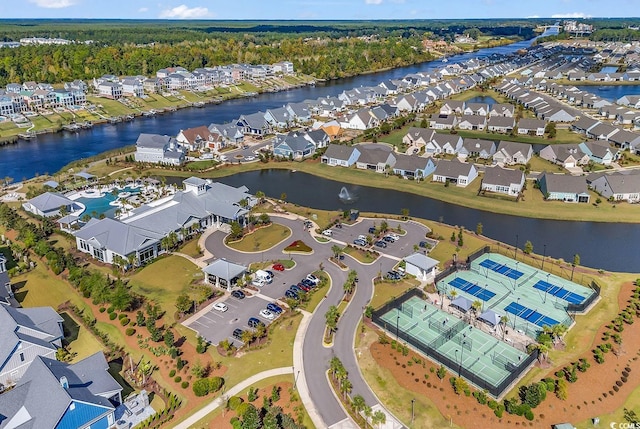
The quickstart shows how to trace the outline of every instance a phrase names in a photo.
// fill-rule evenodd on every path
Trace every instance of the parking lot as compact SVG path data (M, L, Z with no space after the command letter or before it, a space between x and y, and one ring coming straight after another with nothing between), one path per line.
M386 220L389 228L388 233L393 233L399 235L399 240L392 242L386 242L387 248L382 248L372 245L370 249L398 258L403 258L414 253L414 246L425 239L425 235L428 231L428 227L412 222L405 222L394 220ZM383 234L376 239L375 235L369 233L369 228L374 227L378 227L386 219L363 219L363 220L351 226L343 224L342 228L332 227L332 239L353 245L353 241L361 235L367 236L371 235L375 242L378 239L382 239ZM398 232L397 228L398 224L402 227L403 233Z
M296 266L292 269L281 272L273 270L274 276L272 283L263 286L256 295L248 295L242 300L229 295L225 299L215 302L222 302L226 304L228 309L225 313L212 308L213 304L209 305L209 310L186 325L212 344L217 344L225 339L237 345L242 345L241 341L232 337L234 329L239 328L245 330L250 329L247 324L250 317L256 317L267 325L273 322L259 315L260 310L265 308L268 303L277 303L276 301L284 296L285 291L292 285L296 284L311 271L305 271L302 267Z

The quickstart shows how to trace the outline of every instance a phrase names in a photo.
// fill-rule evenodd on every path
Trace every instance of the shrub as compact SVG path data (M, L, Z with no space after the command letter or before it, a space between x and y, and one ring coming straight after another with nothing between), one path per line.
M557 397L562 400L566 400L568 396L568 386L566 380L562 378L558 379L555 392Z
M181 382L182 380L181 376L177 375L179 376L175 376L174 381L177 383Z
M555 380L554 379L549 377L550 378L545 378L543 381L545 382L547 391L550 392L554 392L556 388Z
M236 412L239 417L242 417L252 405L249 403L242 402L236 409Z
M215 392L219 390L224 384L224 379L221 377L216 376L209 379L209 388L211 392Z
M117 315L116 313L112 312L110 313L109 314L109 319L113 321L114 320L116 319Z
M115 310L116 309L112 306L111 306L107 308L107 312L110 314L114 312Z
M617 380L616 382L616 386L621 387L623 384L624 383L620 380Z
M118 319L121 320L127 317L128 316L124 313L122 313L118 315Z
M174 370L173 368L169 373L169 377L173 378L175 376L176 372L175 368Z
M618 385L614 385L613 388L614 391L617 392L619 391L619 387Z
M258 389L253 387L250 387L247 393L247 398L249 402L254 402L258 397L257 392L258 394Z
M531 409L529 409L524 412L524 416L527 420L532 421L534 420L534 415Z
M129 319L125 317L125 318L120 319L120 324L123 326L129 325L130 321Z
M473 393L474 398L475 397L479 404L484 405L487 403L487 396L486 391L477 391Z
M243 401L241 397L233 396L228 400L227 404L227 408L231 410L235 411L238 407Z
M195 395L199 397L206 396L209 392L209 380L207 379L199 379L193 383L192 388Z
M130 327L126 329L125 333L127 336L131 336L135 334L136 330L134 328Z
M504 407L502 404L498 404L494 411L494 413L498 418L502 418L504 411Z
M100 313L104 313L106 310L106 308L104 307L100 307L99 310Z
M185 381L181 383L181 387L184 389L188 388L189 384L189 382L187 381Z

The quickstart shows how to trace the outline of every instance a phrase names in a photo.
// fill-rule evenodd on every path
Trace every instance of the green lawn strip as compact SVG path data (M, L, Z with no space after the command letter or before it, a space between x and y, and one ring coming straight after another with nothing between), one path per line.
M176 298L182 293L189 293L191 285L193 281L202 279L202 271L195 265L189 261L179 256L170 256L156 260L131 276L129 284L134 292L138 293L144 296L149 300L157 302L166 313L163 319L166 323L172 324L174 321L174 316L177 311L175 307Z
M292 231L287 227L273 222L271 225L261 228L259 228L250 233L245 235L240 241L230 242L227 245L232 249L245 252L258 252L269 249L285 240L292 235Z
M450 421L440 413L435 405L431 402L427 396L406 389L397 382L390 371L378 365L369 352L369 346L372 342L377 340L377 335L369 329L365 329L365 335L356 335L356 354L363 377L367 383L387 409L405 423L411 421L411 403L414 399L414 422L410 427L414 429L432 429L448 427L459 427L455 425L450 425ZM437 377L433 374L429 374L431 383L438 383ZM451 394L450 387L447 382L443 381L441 386L450 391L446 394ZM436 394L444 394L440 392Z
M354 258L358 261L362 263L367 264L374 262L379 256L374 255L371 251L365 250L351 246L346 246L343 250L344 253Z
M529 163L530 167L530 171L535 172L543 172L545 171L555 173L567 173L567 171L560 165L555 164L542 158L537 155L531 157Z
M103 115L108 117L111 116L120 116L135 113L136 111L115 100L114 100L92 96L87 96L87 101L97 106L100 105L102 106Z
M202 256L202 252L198 245L198 240L194 238L195 239L193 239L189 241L179 249L180 252L188 255L195 258Z
M211 422L215 420L218 416L225 412L225 415L229 420L237 414L233 411L227 411L226 412L223 405L194 424L193 429L202 428L208 428L211 426ZM281 383L289 383L293 384L295 381L292 375L281 375L264 379L254 384L252 387L259 389L261 389ZM315 428L305 408L304 413L304 418L302 424L308 429L313 429ZM259 409L262 407L262 398L259 398L252 403ZM245 391L238 395L246 399L247 395ZM302 403L298 401L296 404L302 405ZM275 403L275 405L280 405L280 403Z
M565 129L557 129L556 139L548 139L544 137L527 136L504 134L485 131L456 130L455 134L456 134L464 138L477 138L486 140L497 141L501 140L534 144L556 144L579 143L585 140L580 135ZM442 134L450 134L450 130L436 130L437 133ZM380 141L384 141L382 137Z
M191 171L200 171L208 169L213 167L219 164L219 162L215 160L211 159L212 160L204 160L188 162L184 166L185 169Z
M76 362L85 358L95 353L103 348L102 343L95 338L92 333L88 331L70 314L65 312L60 314L64 320L63 324L64 328L65 339L64 343L67 347L68 351L77 354L72 361Z
M384 280L375 284L373 297L369 304L375 309L394 298L400 296L406 291L419 285L419 281L412 279L403 279L396 282L388 280Z
M23 307L33 307L50 306L55 309L61 304L68 301L82 309L91 313L91 309L87 306L82 298L73 290L69 284L62 280L47 269L43 262L37 264L35 269L24 274L19 275L11 279L13 286L14 284L16 298Z
M314 312L316 308L329 291L330 282L328 282L324 285L313 289L313 291L309 300L304 307L305 310L312 313ZM316 276L324 275L316 273Z

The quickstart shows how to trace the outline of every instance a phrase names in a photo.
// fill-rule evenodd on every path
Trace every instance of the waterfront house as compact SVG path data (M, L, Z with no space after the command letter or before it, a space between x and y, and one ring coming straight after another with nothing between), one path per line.
M413 155L395 154L396 162L393 168L394 174L397 174L405 178L423 179L432 174L435 169L435 164L431 158L420 157Z
M640 170L626 170L628 171L616 172L610 174L604 173L598 173L589 176L590 184L591 189L608 199L612 201L624 201L632 203L636 203L640 202Z
M122 85L122 96L144 97L144 89L143 80L136 77L124 77L121 83Z
M425 146L431 139L434 135L435 131L431 129L415 127L410 127L406 135L403 137L402 142L407 145L411 146L413 145L419 147Z
M20 380L33 360L38 356L42 356L55 359L57 349L62 346L63 332L63 319L50 307L15 308L8 305L0 305L0 362L0 392L7 388L12 386ZM3 421L0 418L0 428Z
M452 115L456 114L458 115L462 115L465 108L465 101L450 100L446 100L441 107L439 113L441 115Z
M517 130L519 135L544 136L545 126L546 128L546 122L542 120L537 119L523 118L518 122L517 126Z
M429 127L438 130L448 129L451 130L457 125L458 121L457 116L453 114L445 115L447 114L433 114L429 121Z
M181 130L176 137L176 141L184 147L185 147L192 151L202 150L206 148L218 151L222 145L222 139L219 134L211 132L207 126L200 126L198 127Z
M619 129L607 123L600 123L590 128L587 132L587 137L592 139L603 140L608 141L610 137L619 131Z
M492 157L496 151L496 145L494 141L474 138L464 138L461 146L458 147L457 153L459 158L464 159L468 157L475 157L483 159L488 159Z
M491 167L487 167L482 180L481 189L482 191L506 195L516 197L521 193L524 186L525 180L524 174L521 170L507 169L500 166L495 166Z
M486 126L487 120L485 116L475 115L470 115L464 114L459 120L457 127L461 130L484 130Z
M541 158L556 164L560 165L565 168L572 168L578 166L586 165L589 163L590 159L588 154L584 153L578 144L550 144L541 149L539 154Z
M387 168L393 168L396 162L396 158L393 152L392 147L385 144L368 143L357 145L360 155L356 162L356 168L361 169L373 170L378 173L382 173L387 172Z
M582 134L586 136L589 130L600 123L600 122L592 118L585 116L580 116L576 122L571 125L571 130L578 133Z
M545 200L552 201L550 200L559 201L570 202L589 203L590 197L587 188L587 184L584 176L575 176L564 174L555 174L544 172L537 177L537 182L540 190L544 196Z
M431 156L441 154L456 154L463 143L463 138L456 134L446 134L434 133L430 141L425 146L425 156Z
M256 112L256 113L245 115L241 115L239 119L236 122L237 126L241 129L244 135L252 135L262 137L271 132L271 128L268 122L265 117L265 113L261 112Z
M233 263L223 259L217 259L202 269L204 274L205 282L213 286L230 291L239 284L247 272L247 267L243 265Z
M177 142L174 138L164 135L141 133L136 142L135 162L142 162L169 165L182 165L185 160L185 151Z
M280 135L276 136L273 143L273 151L275 156L297 160L301 160L314 154L316 149L315 143L294 132L284 136Z
M312 119L310 110L308 104L304 103L288 103L285 107L289 114L290 119L297 124L303 124L308 123Z
M616 102L616 104L635 108L640 108L640 95L627 95L620 97Z
M587 141L579 144L580 149L589 156L590 160L598 164L609 165L618 159L619 153L617 149L613 150L607 142L596 141L598 142Z
M487 130L491 132L503 133L504 134L511 132L515 126L515 118L507 116L491 116L487 123Z
M463 163L456 159L452 160L439 160L433 173L432 181L444 183L448 182L460 187L465 187L478 177L478 171L472 163Z
M289 111L284 107L279 107L281 108L268 109L264 115L265 119L271 128L275 129L282 130L288 129L293 121Z
M321 163L331 166L335 166L350 167L354 165L360 155L360 152L356 146L352 146L333 144L329 144L325 152L321 158Z
M533 149L531 144L508 141L500 141L495 153L493 155L493 160L494 164L508 165L519 164L526 165L533 154Z
M486 117L489 112L489 108L488 104L484 103L466 103L466 104L463 110L463 115L476 115Z
M29 200L22 205L25 211L29 212L35 215L46 217L55 217L60 216L63 210L68 213L80 210L80 207L77 203L58 193L46 192Z
M492 105L492 106L489 112L489 116L495 116L514 117L514 105L510 104L500 103L496 103Z
M223 146L230 144L234 145L243 142L244 138L244 134L242 129L237 124L232 122L233 123L221 124L210 124L208 128L210 132L219 134L223 141Z
M69 364L44 357L35 358L18 384L10 391L0 395L0 429L16 428L50 428L61 429L110 428L116 426L115 406L122 404L121 392L122 388L108 372L109 366L101 351L73 364Z
M116 100L120 99L123 95L122 90L122 85L118 82L104 81L97 85L98 96Z

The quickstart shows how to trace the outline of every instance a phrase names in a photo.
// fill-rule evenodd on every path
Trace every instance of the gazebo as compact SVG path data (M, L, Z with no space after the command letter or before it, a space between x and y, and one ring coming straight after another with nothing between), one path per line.
M502 316L494 311L490 309L488 309L479 316L478 319L481 320L486 323L492 327L499 325Z
M245 266L233 263L223 259L218 259L213 262L204 268L203 269L205 276L205 281L208 283L217 287L226 289L229 291L237 284L239 279L243 276L247 269Z
M471 309L472 305L472 301L463 296L460 296L451 301L450 306L456 307L458 309L464 313L466 313Z

